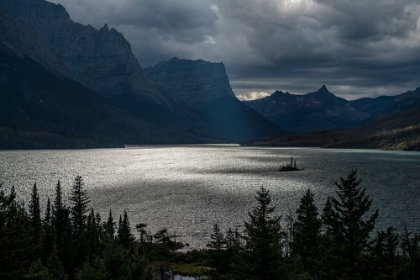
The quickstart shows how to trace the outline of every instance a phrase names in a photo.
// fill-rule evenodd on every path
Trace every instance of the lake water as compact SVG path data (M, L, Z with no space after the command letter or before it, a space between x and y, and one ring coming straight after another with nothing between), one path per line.
M317 204L321 210L327 196L335 191L334 182L345 176L353 169L358 169L358 174L362 179L362 185L374 200L373 208L380 208L378 229L391 225L399 227L404 219L412 231L420 230L420 153L367 150L242 147L234 145L199 145L189 146L134 147L122 149L20 151L0 151L0 180L7 189L14 185L20 198L28 198L33 184L37 183L42 201L49 195L53 200L55 184L60 180L65 194L69 194L74 176L81 175L92 201L91 205L106 219L108 211L112 209L115 219L126 208L132 226L140 222L148 224L148 229L153 233L164 226L178 236L177 241L190 243L192 247L201 247L209 240L213 225L218 222L224 231L229 227L241 226L254 202L255 191L262 186L270 190L279 215L293 214L299 204L300 199L307 189L314 191ZM288 164L293 156L303 171L278 173L279 164Z

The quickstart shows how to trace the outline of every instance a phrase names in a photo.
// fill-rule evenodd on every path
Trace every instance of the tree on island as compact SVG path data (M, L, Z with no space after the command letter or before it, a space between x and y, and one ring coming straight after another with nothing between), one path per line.
M279 171L281 172L282 171L294 171L303 170L298 168L297 167L296 159L295 161L293 158L292 156L291 159L290 164L284 165L280 165Z

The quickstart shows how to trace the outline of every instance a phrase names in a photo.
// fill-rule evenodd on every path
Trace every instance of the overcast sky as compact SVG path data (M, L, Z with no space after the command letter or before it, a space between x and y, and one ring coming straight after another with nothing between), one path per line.
M131 44L134 53L143 68L174 57L189 59L203 59L208 61L224 63L235 94L241 99L258 98L278 90L299 94L315 91L324 84L336 95L349 99L356 99L364 96L393 95L420 87L420 0L415 0L49 0L65 7L74 21L100 28L106 23L121 32Z

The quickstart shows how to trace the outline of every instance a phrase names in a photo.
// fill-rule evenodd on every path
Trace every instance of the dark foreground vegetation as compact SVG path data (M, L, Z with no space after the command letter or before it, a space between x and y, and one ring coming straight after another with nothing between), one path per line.
M256 199L257 205L252 208L242 230L230 228L224 233L216 223L206 250L195 250L183 253L175 251L183 245L172 240L165 228L152 235L148 234L147 224L137 224L135 228L138 234L138 240L134 236L125 210L116 224L111 211L105 221L89 207L90 200L85 190L81 176L75 178L69 200L69 205L64 204L60 183L57 183L54 201L48 199L46 207L41 207L37 187L33 186L31 198L27 204L17 202L14 187L8 195L0 186L0 279L172 279L174 273L205 277L202 279L253 279L257 280L274 279L420 279L420 235L410 233L404 223L400 232L393 227L380 231L373 231L379 212L371 210L371 200L357 178L356 171L352 171L348 176L339 180L335 195L327 198L324 208L320 212L314 204L314 196L309 189L304 195L296 212L296 218L275 216L269 191L263 188L257 191Z

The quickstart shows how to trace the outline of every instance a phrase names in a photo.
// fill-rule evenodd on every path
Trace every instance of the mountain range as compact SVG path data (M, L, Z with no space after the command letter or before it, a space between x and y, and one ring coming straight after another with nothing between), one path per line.
M382 118L420 106L420 88L401 94L393 96L382 96L375 98L363 98L350 101L336 96L331 93L324 84L318 91L309 93L304 95L297 95L286 92L276 91L271 95L261 99L249 101L243 101L246 105L260 113L268 119L291 134L305 134L318 131L335 130L366 125Z
M323 85L317 92L300 95L294 95L277 91L270 96L259 100L244 102L266 116L274 122L280 125L284 124L286 117L289 121L290 131L295 131L294 135L261 139L245 143L246 145L269 146L300 147L354 148L386 149L393 150L420 150L420 88L393 96L382 96L375 98L366 98L350 101L340 98L329 92ZM296 118L296 111L301 113L300 118Z
M72 148L119 147L128 144L230 143L258 143L262 144L318 146L389 148L397 147L411 149L419 144L417 111L420 107L420 88L399 95L374 98L364 98L350 101L336 96L323 85L319 90L303 95L297 95L277 90L270 96L261 99L243 102L237 99L232 89L223 63L213 63L199 59L195 61L175 58L161 62L154 66L142 69L132 52L130 44L121 33L105 24L99 29L73 22L63 6L42 0L0 0L0 149L37 148ZM384 134L390 141L383 140Z
M203 143L236 142L264 137L270 135L285 135L282 130L237 99L231 89L224 65L217 63L189 61L190 66L188 70L194 72L194 88L183 88L185 95L196 95L196 101L200 100L201 108L187 101L175 90L162 82L156 82L153 78L162 70L168 71L167 67L155 67L149 78L139 65L131 50L131 46L121 33L105 25L99 29L73 22L63 6L42 0L0 0L1 61L0 86L3 110L0 114L0 125L5 135L0 142L2 148L59 147L88 147L98 145L99 138L106 145L118 143L143 144L155 143ZM184 69L182 64L176 65L172 64L170 80L178 80Z

